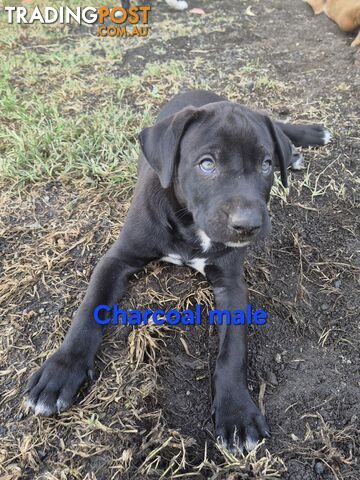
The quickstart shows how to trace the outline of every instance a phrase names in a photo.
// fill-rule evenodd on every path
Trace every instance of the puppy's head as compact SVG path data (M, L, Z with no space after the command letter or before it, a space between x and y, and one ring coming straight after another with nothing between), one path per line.
M237 104L229 102L217 102L200 108L188 107L144 130L140 134L140 142L143 154L158 176L163 188L173 188L179 200L191 213L197 226L214 242L220 242L230 246L242 246L266 234L270 229L270 222L267 205L274 176L273 170L276 165L280 167L283 185L287 187L287 167L291 159L291 143L283 133L268 117L247 110Z

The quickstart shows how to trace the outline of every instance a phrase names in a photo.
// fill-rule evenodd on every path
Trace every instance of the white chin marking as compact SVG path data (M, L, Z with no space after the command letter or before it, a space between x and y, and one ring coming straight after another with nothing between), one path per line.
M198 232L198 236L200 240L202 249L205 253L211 246L211 240L208 236L203 230L199 230Z
M254 449L257 445L257 441L253 439L250 437L248 437L245 442L245 449L249 452Z
M245 242L226 242L225 245L229 247L239 248L240 247L244 247L246 246L251 242L247 241Z
M170 263L177 265L183 265L183 262L180 255L173 253L171 253L161 258L161 260Z
M325 145L329 143L332 139L332 136L330 132L328 131L330 130L324 129L323 132L323 144Z
M205 275L206 258L195 258L186 263L188 264L187 265Z
M178 10L184 10L188 8L188 5L186 1L182 0L166 0L166 3L172 8Z

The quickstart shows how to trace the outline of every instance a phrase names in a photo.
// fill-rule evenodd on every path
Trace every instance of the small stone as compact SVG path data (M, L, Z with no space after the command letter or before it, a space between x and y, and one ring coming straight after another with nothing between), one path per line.
M325 468L323 463L319 461L317 462L316 462L314 466L314 470L316 474L322 474L324 472Z
M273 373L275 372L269 372L268 375L268 379L269 383L271 383L273 385L278 385L278 382L275 374Z
M190 395L190 391L187 391L186 394L188 397Z
M40 315L41 314L44 312L44 308L40 308L39 311Z
M46 456L47 455L46 451L42 450L38 450L38 455L40 460L43 460Z
M336 280L334 285L336 289L339 289L341 286L341 280Z
M321 309L324 311L328 309L328 305L324 303L324 304L321 305Z
M249 81L251 82L248 82L246 86L247 86L248 90L251 91L254 89L254 85L255 85L253 81Z
M282 362L282 359L280 354L278 352L275 356L275 362L279 364Z

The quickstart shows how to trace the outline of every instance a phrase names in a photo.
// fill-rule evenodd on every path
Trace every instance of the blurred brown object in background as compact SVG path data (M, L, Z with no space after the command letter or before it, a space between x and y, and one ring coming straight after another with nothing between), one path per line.
M360 0L303 0L311 6L315 14L319 14L323 12L330 18L337 23L341 30L345 32L351 32L360 26ZM360 30L351 45L353 47L360 44Z

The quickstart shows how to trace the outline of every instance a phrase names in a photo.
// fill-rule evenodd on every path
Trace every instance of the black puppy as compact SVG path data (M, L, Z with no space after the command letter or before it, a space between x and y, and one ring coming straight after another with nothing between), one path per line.
M93 309L100 304L112 305L122 297L130 275L140 270L150 261L160 259L180 265L188 265L203 273L213 286L217 309L245 309L248 298L243 272L243 262L247 245L264 236L270 231L270 222L267 206L276 166L280 168L282 183L287 187L287 168L300 160L294 154L293 144L304 147L322 145L330 140L330 133L319 125L292 125L271 121L268 117L206 91L194 91L176 96L163 108L155 125L140 132L141 155L139 162L139 176L132 204L120 237L95 268L85 297L61 346L30 379L27 388L29 398L28 403L37 415L50 415L70 407L82 383L92 375L95 356L102 339L102 327L93 320ZM219 349L213 381L214 389L213 409L217 439L229 449L236 445L251 450L261 438L269 436L269 429L265 419L251 399L247 386L247 363L246 326L234 325L218 326L219 336Z

